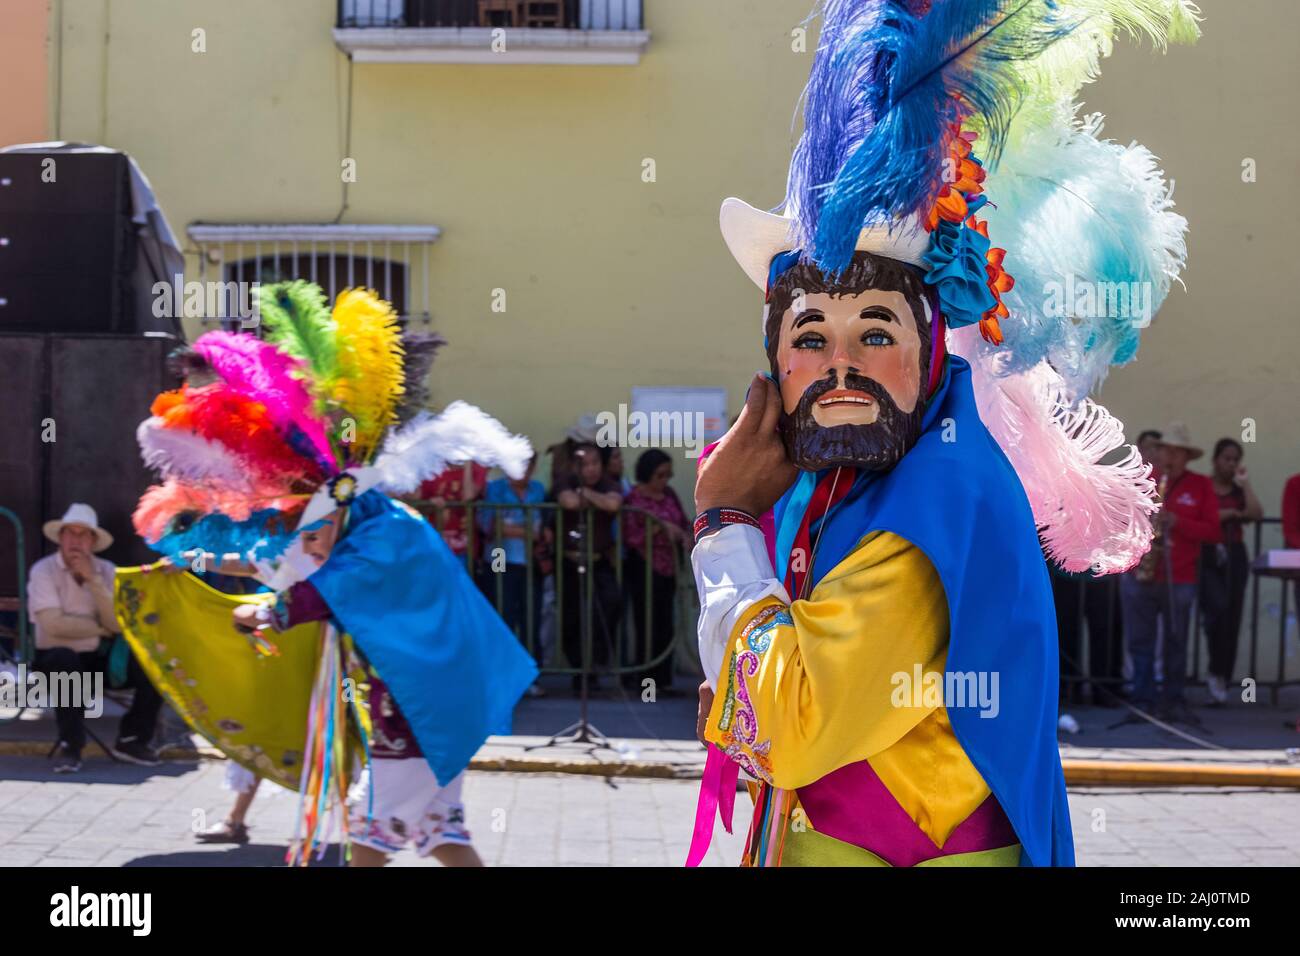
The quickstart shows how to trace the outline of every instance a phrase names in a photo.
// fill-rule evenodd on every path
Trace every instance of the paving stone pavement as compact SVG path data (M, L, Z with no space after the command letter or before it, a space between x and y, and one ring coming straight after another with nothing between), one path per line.
M270 786L256 798L249 819L254 841L245 847L200 846L193 841L192 829L222 818L232 798L222 787L223 762L172 763L150 770L90 759L75 777L54 777L42 757L7 757L0 761L0 866L202 866L279 865L293 828L296 795ZM468 822L480 853L490 866L678 866L685 859L698 787L694 781L605 778L567 774L470 772L465 787ZM1275 790L1085 788L1069 793L1079 864L1107 866L1201 865L1205 866L1300 865L1300 792ZM733 866L741 853L748 800L737 799L737 833L728 835L718 826L706 865ZM395 855L394 866L438 865L407 851Z

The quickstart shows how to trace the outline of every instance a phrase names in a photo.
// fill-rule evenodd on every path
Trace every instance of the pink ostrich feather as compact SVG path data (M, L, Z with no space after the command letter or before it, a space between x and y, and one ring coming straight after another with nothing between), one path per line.
M142 496L132 516L136 533L146 541L155 542L164 535L171 520L183 512L193 512L202 515L220 513L235 521L247 520L256 512L267 508L289 513L303 506L307 496L292 493L281 483L257 481L242 489L214 484L194 483L171 478L160 485L150 486Z
M199 501L186 486L175 480L168 480L164 484L150 486L141 497L132 517L134 529L144 541L155 542L163 536L170 521L179 513L199 510Z
M333 469L335 458L323 424L311 411L313 403L305 384L295 373L301 374L303 364L273 345L248 334L212 330L198 338L192 347L232 388L263 403L278 428L286 432L294 425L304 434L316 451L319 462Z
M965 329L950 334L953 351L969 358L979 414L1016 470L1029 499L1047 555L1067 572L1118 573L1132 568L1149 549L1153 534L1149 517L1157 510L1151 468L1125 440L1122 422L1088 397L1071 406L1065 380L1045 361L1027 370L1003 375L998 366L999 353L978 348L978 338Z

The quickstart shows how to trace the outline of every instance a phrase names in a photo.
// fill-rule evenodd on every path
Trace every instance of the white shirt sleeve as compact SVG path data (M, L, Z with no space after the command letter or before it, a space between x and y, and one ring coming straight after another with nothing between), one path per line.
M30 620L35 623L35 615L41 611L51 609L61 609L62 603L58 590L57 575L59 568L52 559L46 558L35 563L30 570L27 585L27 608Z
M113 563L105 559L99 558L94 558L101 578L107 587L110 593L114 591L116 567Z
M746 524L731 524L701 539L690 553L701 608L698 623L698 636L700 657L708 683L713 688L724 661L727 640L736 624L755 603L773 596L788 604L789 598L781 582L776 578L762 531Z

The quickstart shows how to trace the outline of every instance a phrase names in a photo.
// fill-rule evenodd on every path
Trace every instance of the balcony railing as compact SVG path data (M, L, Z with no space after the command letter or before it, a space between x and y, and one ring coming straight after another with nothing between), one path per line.
M642 0L339 0L337 27L344 28L403 27L407 28L496 27L552 28L590 30L640 30L642 26Z
M357 62L522 63L627 65L636 64L648 44L649 35L643 28L643 0L338 0L335 43Z

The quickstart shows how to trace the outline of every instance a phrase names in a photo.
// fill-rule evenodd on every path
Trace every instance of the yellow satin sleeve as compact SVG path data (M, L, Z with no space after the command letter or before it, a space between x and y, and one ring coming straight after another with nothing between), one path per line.
M786 606L775 599L759 602L737 624L730 637L705 735L754 776L786 791L802 787L847 764L867 759L900 804L939 846L990 792L956 740L943 706L910 691L919 676L944 672L948 641L948 610L940 579L923 552L896 534L875 532L819 582L808 598Z
M786 607L775 599L759 602L736 626L730 638L707 731L708 739L727 750L747 771L785 790L803 786L846 764L871 757L891 746L929 715L933 707L894 704L895 675L941 670L947 643L947 608L936 572L920 551L899 536L881 532L869 537L816 585L809 597Z

